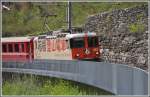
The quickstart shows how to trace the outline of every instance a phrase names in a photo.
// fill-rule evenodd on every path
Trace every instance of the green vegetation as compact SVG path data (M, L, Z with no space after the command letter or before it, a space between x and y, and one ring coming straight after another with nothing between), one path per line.
M137 17L138 20L142 20L140 19L145 15L142 13L140 14L138 14Z
M136 33L137 32L144 32L145 28L144 24L140 23L132 23L134 24L130 24L129 27L130 32Z
M4 74L3 75L3 82L2 91L3 95L112 95L112 93L107 92L103 90L90 86L83 84L71 81L61 79L45 77L41 76L30 75L10 74L6 73Z
M3 2L3 4L8 6L11 10L10 11L6 10L3 10L2 17L3 18L2 21L3 26L2 27L3 36L19 36L32 35L36 35L45 32L49 31L43 27L44 22L45 18L44 16L48 14L55 14L58 16L49 16L47 22L49 26L50 30L56 30L62 28L67 28L66 19L66 7L67 3L65 2L51 2L47 3L25 2ZM126 2L79 2L75 2L73 3L72 4L72 13L73 19L72 17L73 25L74 26L80 26L84 24L88 16L106 11L110 11L116 9L121 9L133 7L143 5L141 4L146 4L148 3Z

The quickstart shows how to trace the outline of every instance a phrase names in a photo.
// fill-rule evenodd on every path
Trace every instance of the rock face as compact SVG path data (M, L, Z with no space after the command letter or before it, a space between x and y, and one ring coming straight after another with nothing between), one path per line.
M108 52L103 52L103 55L101 57L106 61L112 62L115 63L127 64L131 66L135 66L141 68L145 70L148 70L148 5L141 5L143 6L139 6L132 8L122 10L124 9L122 9L114 10L110 12L106 12L102 13L89 17L87 21L84 26L84 29L88 31L96 32L100 37L99 39L101 45L104 50L105 51L105 49L109 49L106 51Z

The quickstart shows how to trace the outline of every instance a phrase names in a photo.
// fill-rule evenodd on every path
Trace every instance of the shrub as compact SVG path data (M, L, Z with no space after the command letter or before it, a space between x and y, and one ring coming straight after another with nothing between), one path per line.
M71 81L61 79L45 77L40 76L28 75L12 75L13 77L8 80L3 81L2 90L3 95L101 95L105 95L112 94L108 92L100 89L82 84Z
M130 24L129 27L130 32L136 33L137 32L144 32L145 28L144 24L138 23L132 23L134 24Z

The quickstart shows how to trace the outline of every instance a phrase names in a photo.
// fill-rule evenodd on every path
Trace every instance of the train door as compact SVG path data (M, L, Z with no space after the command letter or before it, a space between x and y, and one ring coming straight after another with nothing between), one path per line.
M32 42L28 42L27 45L27 49L28 57L29 61L32 61L34 57L33 50L33 46Z

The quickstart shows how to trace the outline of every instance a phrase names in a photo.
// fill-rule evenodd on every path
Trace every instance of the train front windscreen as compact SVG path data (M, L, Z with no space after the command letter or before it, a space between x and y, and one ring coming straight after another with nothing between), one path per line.
M82 37L78 37L80 38L76 38L70 39L70 48L84 48L85 46L84 38Z
M76 38L70 39L70 48L84 48L85 46L85 41L84 37L80 37ZM89 42L87 42L88 44L89 49L91 47L98 47L98 37L88 37L88 39L87 41Z
M98 47L98 37L88 37L88 47Z

